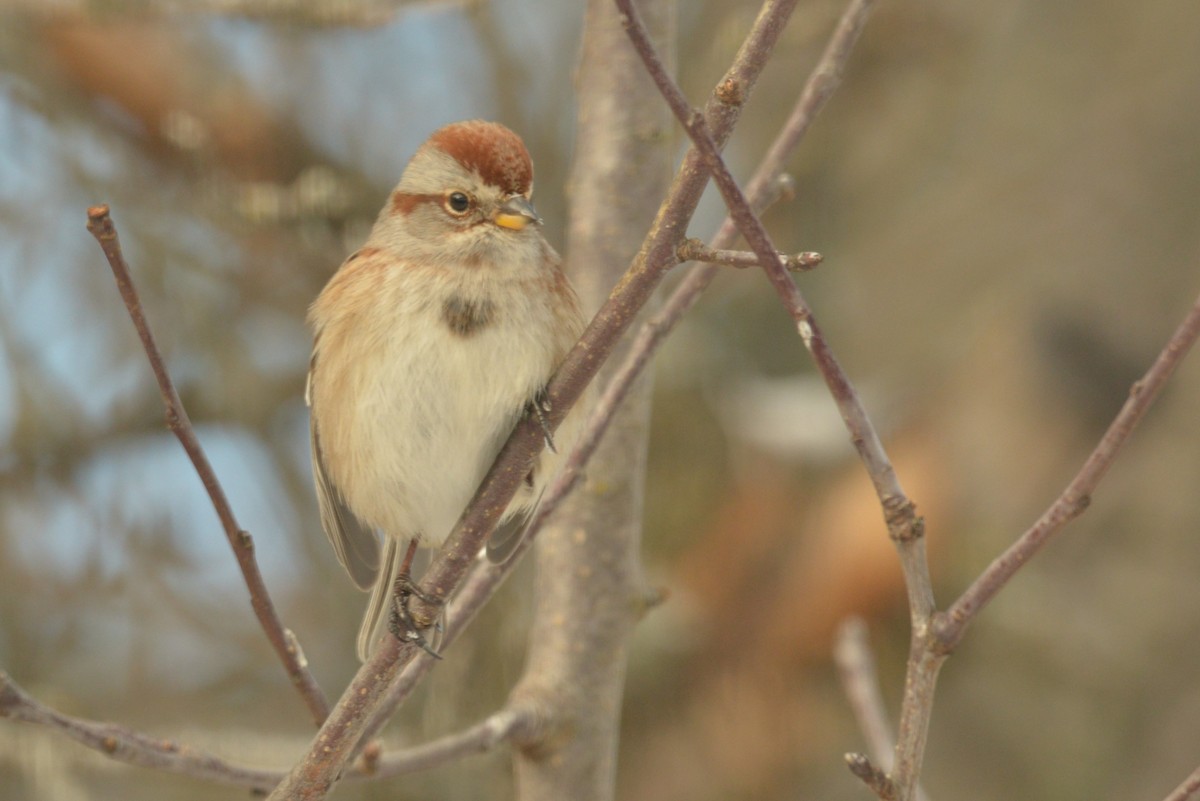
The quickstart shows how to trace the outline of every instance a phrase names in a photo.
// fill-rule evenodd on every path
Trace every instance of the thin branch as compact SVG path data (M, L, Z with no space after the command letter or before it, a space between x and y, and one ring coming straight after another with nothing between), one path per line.
M663 65L650 40L631 0L614 0L622 13L627 33L674 114L688 133L719 189L735 223L751 247L796 323L804 344L810 351L839 408L854 443L876 488L893 538L899 543L920 538L922 532L911 503L904 494L884 449L850 381L827 345L810 308L789 276L785 264L751 205L725 165L704 117L691 108L678 86ZM933 610L931 590L916 599L915 610L927 617Z
M1008 582L1017 571L1053 536L1087 509L1093 492L1112 464L1124 444L1200 334L1200 297L1194 304L1145 375L1132 385L1128 399L1080 470L1054 502L1017 541L991 563L971 585L935 622L934 631L939 646L947 653L959 643L969 623Z
M638 256L551 380L545 393L551 410L545 415L552 429L560 423L671 267L678 263L674 253L709 179L695 148L689 149ZM382 702L388 685L414 657L412 646L400 647L393 638L385 638L385 643L360 670L324 723L309 751L270 797L278 799L321 799L328 793L348 760L357 751L369 718ZM544 439L540 424L530 419L521 419L421 582L422 595L435 599L448 599L467 574L485 540L526 475ZM717 141L726 142L758 77L766 63L797 0L769 0L705 110ZM418 623L431 625L439 610L417 598L410 609Z
M249 788L267 792L282 778L282 772L252 768L235 764L208 752L170 740L134 731L118 724L94 722L63 714L39 702L27 694L5 673L0 670L0 717L47 726L88 747L126 764L177 773L199 779Z
M623 14L627 33L677 119L683 125L709 169L738 228L761 261L769 279L797 325L797 329L837 405L882 506L884 517L900 558L909 598L911 633L908 673L896 752L894 783L902 800L913 798L925 749L933 692L942 658L926 649L932 615L936 610L925 551L923 521L915 514L915 506L906 496L874 428L854 388L826 342L811 311L781 261L764 228L723 161L702 116L694 112L660 60L630 0L615 0Z
M663 304L661 309L641 326L628 353L594 407L574 452L568 458L562 473L562 491L548 490L539 509L539 517L531 527L531 534L574 485L624 397L662 343L715 277L719 269L711 264L688 273ZM777 201L795 196L794 180L783 172L785 163L837 86L853 46L865 22L873 0L851 0L821 58L808 79L793 110L748 185L747 194L758 214ZM728 247L737 238L737 228L731 217L726 217L709 245L716 249Z
M528 733L534 720L532 712L526 708L516 707L506 707L477 724L464 730L418 746L384 755L380 760L375 775L382 778L410 773L441 765L466 756L491 751L501 744L521 737Z
M894 746L890 733L891 725L887 718L878 680L875 662L867 637L867 624L858 616L843 621L838 630L833 653L840 680L855 717L866 740L870 757L888 770L893 757L892 750Z
M1200 791L1200 768L1197 768L1176 788L1163 801L1195 801Z
M200 443L171 379L142 309L141 302L122 252L117 232L106 204L88 208L88 229L96 239L105 254L128 312L140 339L157 382L165 408L167 426L180 442L205 488L235 556L249 592L252 606L261 626L292 682L304 700L315 723L320 726L329 714L329 703L308 667L295 635L284 627L277 614L256 561L252 535L240 528L222 487Z
M875 660L868 639L867 625L861 617L851 617L842 622L837 632L833 655L844 690L852 710L866 741L870 758L885 771L891 771L894 759L894 743L890 734L891 728L879 684ZM918 786L916 796L919 801L926 801L926 794Z
M681 262L693 261L741 269L762 266L757 255L750 252L711 248L700 240L689 237L677 248L677 254ZM807 250L796 254L776 253L788 272L806 272L814 269L822 263L824 257L819 253Z
M847 753L844 758L850 771L861 780L883 801L894 801L898 798L896 786L885 772L873 764L866 755L859 753Z
M212 782L241 787L264 793L271 791L286 775L283 771L242 766L199 748L134 730L118 724L97 722L61 713L31 697L4 672L0 670L0 717L46 726L89 748L125 764L164 771ZM521 707L506 707L471 727L424 744L383 754L370 769L357 768L349 772L347 778L360 780L384 778L425 770L472 754L488 752L501 744L525 736L537 722L531 710Z

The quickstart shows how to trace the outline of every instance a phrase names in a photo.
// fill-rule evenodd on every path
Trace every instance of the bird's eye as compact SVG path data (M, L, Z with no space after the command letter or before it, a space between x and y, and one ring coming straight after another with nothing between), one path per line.
M463 214L471 207L471 198L465 193L456 191L448 195L446 201L446 206L448 210L455 214Z

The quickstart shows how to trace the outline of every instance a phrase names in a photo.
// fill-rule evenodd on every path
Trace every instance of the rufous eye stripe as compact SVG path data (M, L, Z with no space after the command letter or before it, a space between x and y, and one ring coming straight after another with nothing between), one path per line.
M416 206L422 203L431 203L440 205L443 199L441 194L395 192L391 197L390 208L393 215L398 214L408 216Z

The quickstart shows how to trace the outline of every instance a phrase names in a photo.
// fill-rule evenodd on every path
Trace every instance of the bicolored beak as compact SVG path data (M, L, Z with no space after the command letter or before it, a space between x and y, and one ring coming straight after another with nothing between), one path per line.
M530 223L541 225L543 221L530 201L521 195L514 195L506 200L499 208L492 220L499 226L512 230L522 230Z

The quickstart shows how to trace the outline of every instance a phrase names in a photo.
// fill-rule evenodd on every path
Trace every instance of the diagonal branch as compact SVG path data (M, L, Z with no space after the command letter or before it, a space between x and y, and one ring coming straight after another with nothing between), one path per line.
M1166 797L1165 801L1194 801L1200 793L1200 768L1197 768L1176 788Z
M761 221L757 218L720 156L702 116L694 112L660 60L630 0L615 0L623 14L627 33L670 107L701 153L704 164L710 170L735 223L761 261L769 279L797 325L797 330L831 393L878 496L889 531L899 554L908 594L911 623L910 653L893 779L900 801L912 799L923 758L936 677L944 657L926 648L932 616L936 610L925 551L923 521L916 515L914 504L906 496L878 436L858 396L822 334L811 311L788 274Z
M551 380L545 394L551 408L546 417L552 429L560 423L668 271L677 263L676 250L709 178L695 147L688 151L637 257ZM387 638L385 643L359 671L317 735L308 753L270 797L278 799L323 799L358 746L372 714L382 704L388 686L414 657L414 649ZM447 599L466 576L485 540L522 481L544 441L539 422L525 419L519 422L422 581L423 596ZM768 0L733 62L705 109L711 132L720 143L727 140L797 1L793 0ZM418 622L429 625L438 613L432 605L416 599L411 610Z
M787 267L748 200L724 163L704 117L693 110L659 58L630 0L614 0L622 13L627 33L674 114L688 133L726 202L733 220L749 244L797 325L804 344L813 355L817 367L834 397L854 444L866 466L882 504L893 539L903 542L921 537L920 527L911 502L905 496L881 442L855 390L820 332L811 309L788 274ZM933 609L931 589L918 587L926 597L915 598L914 611L927 616Z
M236 558L249 592L252 606L261 626L292 682L303 698L315 723L320 726L329 713L329 704L311 672L294 633L284 627L277 614L256 561L252 535L239 527L231 507L199 441L167 370L141 306L141 302L122 252L117 233L106 204L88 208L88 229L97 240L111 267L119 291L140 339L157 382L166 411L167 428L178 438L207 492Z
M449 645L520 561L520 556L555 509L572 490L630 388L671 331L695 303L720 269L708 263L687 273L656 314L642 324L628 352L592 409L573 452L569 455L559 476L546 492L523 542L503 566L477 561L447 610L445 644ZM759 213L782 197L794 194L793 182L783 171L787 160L837 86L853 46L862 29L874 0L851 0L827 46L805 84L791 113L748 185L747 193ZM421 654L403 671L366 727L363 742L376 736L434 662ZM727 217L710 243L713 248L726 248L736 240L737 226Z
M1145 375L1132 386L1127 400L1077 474L1041 517L1004 552L992 562L961 596L942 614L936 617L934 631L939 647L947 653L959 643L969 623L1043 545L1070 522L1084 512L1090 503L1091 495L1116 458L1122 446L1158 396L1162 389L1200 334L1200 296L1194 304Z

